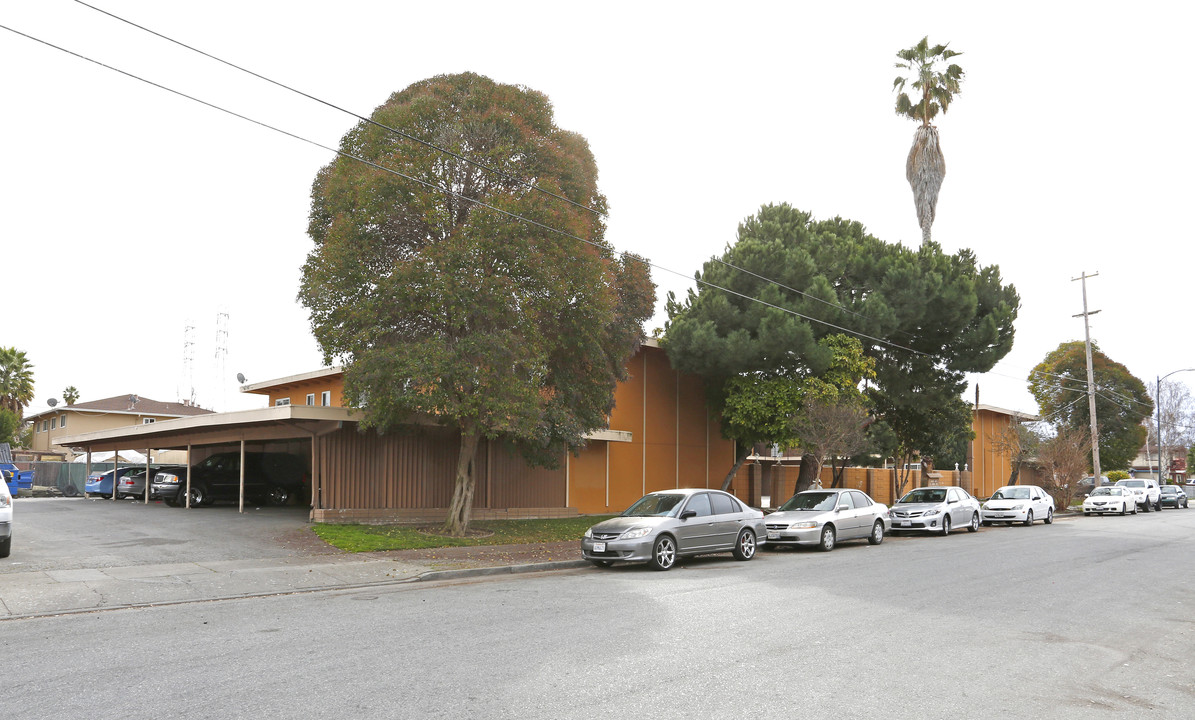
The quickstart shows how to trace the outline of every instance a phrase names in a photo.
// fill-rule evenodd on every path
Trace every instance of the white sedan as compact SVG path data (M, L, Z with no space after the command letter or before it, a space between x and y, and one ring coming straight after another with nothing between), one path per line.
M12 537L12 525L13 515L12 500L7 483L0 482L0 559L10 556Z
M1037 519L1042 519L1047 524L1053 523L1054 499L1040 487L1032 485L1014 485L999 488L981 507L981 519L984 526L995 522L1020 523L1029 526Z
M1083 515L1089 515L1094 513L1101 514L1112 512L1117 512L1122 515L1129 513L1137 514L1137 503L1132 491L1124 487L1110 486L1101 486L1093 490L1086 498L1083 503Z

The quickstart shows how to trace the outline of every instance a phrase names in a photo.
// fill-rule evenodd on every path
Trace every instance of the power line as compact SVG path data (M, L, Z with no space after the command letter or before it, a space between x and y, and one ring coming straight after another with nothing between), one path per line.
M215 61L313 101L432 149L460 160L471 165L488 171L599 216L609 218L608 213L584 205L540 187L534 183L517 178L501 170L479 162L400 130L384 124L313 95L231 62L125 18L81 0L75 0L76 3ZM741 272L745 273L811 300L822 303L841 311L868 321L875 319L849 309L838 303L830 302L714 257L713 260ZM915 337L904 330L898 332L909 337Z
M505 172L459 154L392 127L388 126L310 94L302 91L199 49L88 3L81 0L74 0L79 4L208 58L291 92L356 118L362 121L396 134L402 137L460 160L475 167L500 175L509 180L600 216L607 216L607 214L540 187L532 182L515 177Z
M484 202L405 174L371 161L309 139L139 76L1 24L0 28L107 69L237 118L374 168L489 209L515 220L582 242L605 252L612 252L625 258L630 257L654 269L689 279L689 275L654 263L637 255L623 251L614 250L609 247L505 210ZM746 295L698 278L693 278L697 283L780 311L813 322L893 348L928 357L928 353L923 352L822 320Z

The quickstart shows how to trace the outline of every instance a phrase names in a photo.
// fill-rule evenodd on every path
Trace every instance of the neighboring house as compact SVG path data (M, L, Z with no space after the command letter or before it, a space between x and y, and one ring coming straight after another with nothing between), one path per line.
M1142 446L1130 467L1135 477L1147 477L1159 479L1158 466L1159 461L1157 446ZM1188 448L1180 446L1167 447L1166 456L1169 462L1169 472L1163 473L1163 477L1179 483L1186 483L1187 473L1186 461Z
M973 429L975 436L968 448L968 468L970 472L970 487L965 488L977 497L987 498L997 489L1009 483L1013 468L1013 461L1001 446L1000 439L1004 432L1014 423L1034 422L1040 420L1040 416L983 404L973 407ZM1020 467L1017 484L1041 484L1036 467L1026 461ZM968 485L966 480L959 485Z
M130 394L70 405L54 407L32 415L27 415L24 419L33 423L32 451L44 453L69 453L69 446L59 444L61 439L73 435L130 426L137 426L186 417L213 413L209 410L179 403L166 403Z

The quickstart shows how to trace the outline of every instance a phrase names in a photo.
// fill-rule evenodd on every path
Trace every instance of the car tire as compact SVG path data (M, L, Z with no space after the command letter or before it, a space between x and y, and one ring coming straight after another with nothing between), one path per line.
M190 498L190 502L189 503L191 507L200 507L208 502L208 496L205 489L201 486L196 485L192 485L189 492Z
M734 547L733 552L735 559L742 561L750 560L755 556L756 550L756 539L754 534L751 530L743 529L739 534Z
M973 513L971 522L968 527L968 532L976 532L979 530L980 522L980 518L979 513Z
M676 560L676 547L675 542L671 536L665 535L661 535L653 545L652 554L649 564L652 569L662 571L670 570L675 564Z
M1137 504L1133 501L1132 506L1130 512L1132 515L1136 515L1138 513L1138 509Z
M1028 510L1027 513L1026 518L1023 523L1026 526L1032 526L1034 521L1033 513L1032 510Z
M951 522L949 514L943 516L941 535L944 537L950 535L951 526Z
M1160 498L1159 499L1155 504L1155 509L1157 512L1161 512L1163 507Z
M79 495L79 491L77 487L72 484L68 484L62 489L62 494L66 497L76 497Z
M1127 501L1126 503L1122 503L1122 507L1120 513L1121 516L1127 515L1128 511L1128 506Z
M1148 514L1151 510L1150 504L1147 498L1146 502L1140 505L1140 509L1144 512Z
M1044 524L1048 525L1052 524L1053 520L1053 509L1048 509L1046 518L1044 520Z
M826 524L823 528L818 548L824 552L829 552L833 550L836 542L836 533L835 529L832 525Z
M269 488L267 494L267 499L270 505L283 506L288 504L291 499L291 493L287 488L275 485Z
M0 542L0 558L5 558L9 557L11 550L12 535L11 535Z
M884 526L882 520L878 520L874 523L872 531L868 538L869 545L879 545L883 542L884 536Z
M613 565L613 561L607 560L599 560L595 559L589 561L599 568L608 568Z

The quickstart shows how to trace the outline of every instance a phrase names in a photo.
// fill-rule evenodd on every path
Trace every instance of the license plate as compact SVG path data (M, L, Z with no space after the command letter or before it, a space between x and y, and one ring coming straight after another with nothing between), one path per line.
M606 542L595 542L593 546L593 552L606 552Z
M900 521L900 526L905 527L906 527L911 525L911 521L907 520L904 520Z
M780 533L778 532L769 531L767 534L767 539L772 540L780 540Z

